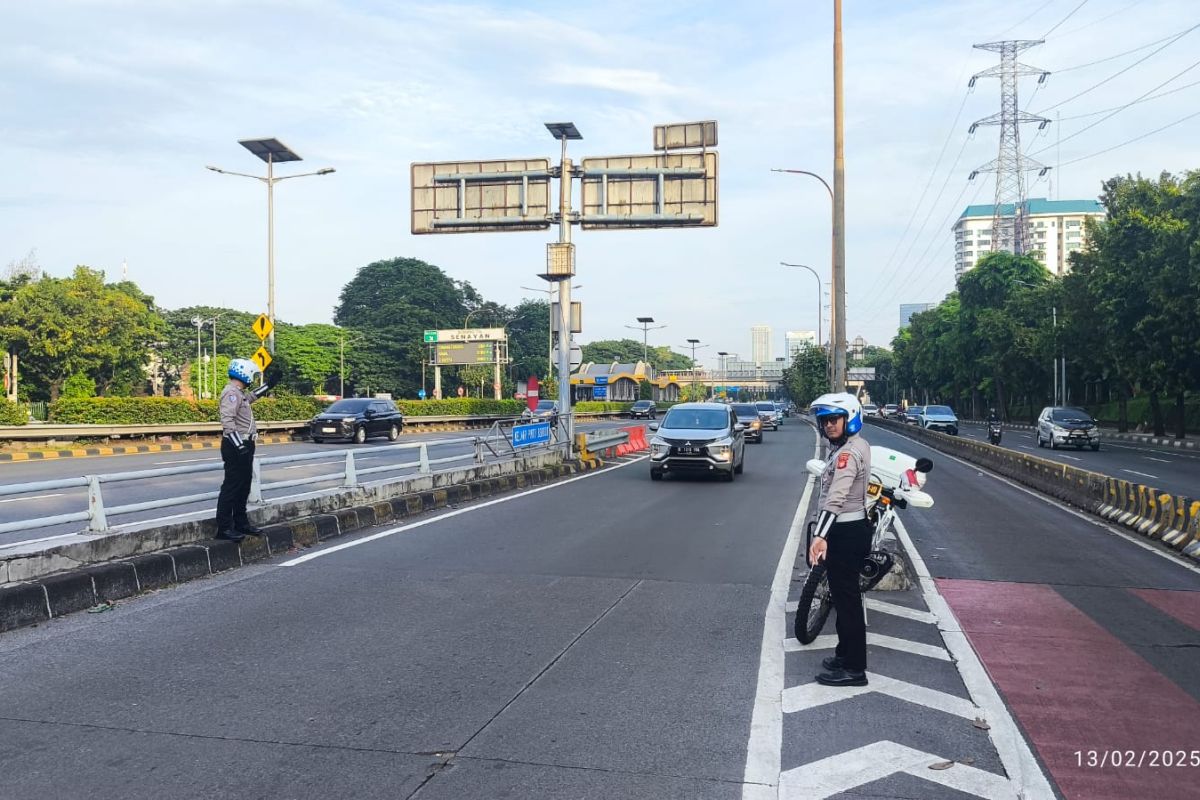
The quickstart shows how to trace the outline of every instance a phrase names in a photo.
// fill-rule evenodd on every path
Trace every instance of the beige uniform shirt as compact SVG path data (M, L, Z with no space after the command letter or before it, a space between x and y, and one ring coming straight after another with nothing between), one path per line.
M871 465L870 445L861 435L849 436L843 445L831 452L821 479L821 499L819 510L839 515L864 511L866 504L866 495Z
M256 435L257 430L251 405L257 398L231 380L224 388L220 397L219 406L219 412L223 435L228 436L235 433L243 440L249 440Z

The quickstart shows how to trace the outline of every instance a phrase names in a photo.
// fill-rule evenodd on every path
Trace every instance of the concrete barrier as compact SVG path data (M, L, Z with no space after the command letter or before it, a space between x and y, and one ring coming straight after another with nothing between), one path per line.
M1193 559L1200 560L1200 501L1134 482L1078 468L981 442L922 429L889 420L867 418L872 425L902 433L942 451L987 468L1024 485L1127 528L1149 538L1159 540Z

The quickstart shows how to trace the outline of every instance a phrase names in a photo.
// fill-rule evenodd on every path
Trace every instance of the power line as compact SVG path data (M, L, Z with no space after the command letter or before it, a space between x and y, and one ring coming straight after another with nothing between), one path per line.
M1087 125L1063 139L1058 140L1057 144L1072 139L1109 119L1124 110L1146 98L1150 94L1154 92L1200 65L1199 59L1183 70L1154 87L1132 101L1116 108L1098 120ZM1051 148L1047 146L1030 155L1036 155Z
M1200 81L1195 81L1179 87L1144 98L1128 105L1146 102L1164 97L1195 86L1200 85ZM1058 118L1058 121L1065 121L1085 118L1095 116L1106 113L1115 109L1119 109L1128 106L1117 106L1096 111L1065 117Z
M1088 0L1083 0L1078 5L1061 20L1041 37L1043 40L1047 38L1056 30L1069 19L1085 5L1090 1Z
M1108 14L1101 18L1064 32L1058 35L1055 39L1060 39L1091 27L1106 21L1140 4L1144 0L1135 0L1129 4Z
M1188 115L1151 131L1120 143L1088 155L1079 157L1062 163L1060 166L1065 166L1089 159L1112 151L1141 140L1167 129L1183 123L1200 115L1200 111L1196 111Z
M1100 87L1142 63L1176 42L1184 36L1199 27L1200 22L1175 35L1163 44L1145 56L1095 84L1074 95L1060 102L1041 110L1038 114L1043 115L1048 111L1062 106Z
M996 39L1001 39L1010 32L1019 27L1039 13L1056 0L1045 0L1039 7L1018 22L1011 26L1003 32L995 36L989 38Z
M1123 52L1117 54L1083 64L1054 70L1052 73L1056 75L1093 66L1110 61L1118 59L1124 56L1132 54L1166 41L1177 35L1187 32L1182 30L1182 32L1174 33L1162 38Z

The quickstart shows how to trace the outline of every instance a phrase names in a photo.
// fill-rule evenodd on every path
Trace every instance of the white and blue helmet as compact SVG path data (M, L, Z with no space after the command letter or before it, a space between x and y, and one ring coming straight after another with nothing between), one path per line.
M819 424L823 417L834 416L845 416L847 420L845 431L847 435L853 435L861 431L863 425L862 406L854 395L844 392L825 394L815 399L809 407Z
M228 372L228 377L238 380L247 385L251 384L255 376L259 371L257 364L250 359L236 358L230 361Z

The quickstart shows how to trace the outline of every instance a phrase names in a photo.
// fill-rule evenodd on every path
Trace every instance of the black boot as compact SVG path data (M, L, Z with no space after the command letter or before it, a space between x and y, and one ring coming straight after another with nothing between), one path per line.
M240 542L245 538L245 534L232 529L226 529L218 532L215 538L219 540L226 540L234 542Z
M261 536L265 533L262 528L255 526L248 522L237 525L236 530L244 535Z
M859 686L866 686L868 683L865 672L842 669L828 671L821 673L817 676L817 681L823 685L832 686L844 686L848 687Z
M822 666L828 671L837 671L842 670L846 667L844 661L840 656L836 656L826 657L822 662Z

